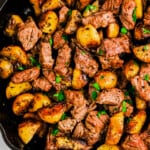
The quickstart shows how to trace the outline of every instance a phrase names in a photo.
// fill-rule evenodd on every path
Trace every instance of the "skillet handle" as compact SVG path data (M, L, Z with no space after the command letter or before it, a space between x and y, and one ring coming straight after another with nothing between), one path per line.
M7 0L0 0L0 11L1 11L7 2Z

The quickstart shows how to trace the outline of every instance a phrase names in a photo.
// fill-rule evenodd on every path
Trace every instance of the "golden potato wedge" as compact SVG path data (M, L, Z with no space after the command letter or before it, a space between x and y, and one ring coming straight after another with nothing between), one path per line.
M58 104L52 107L46 107L39 110L38 113L39 117L44 121L48 123L53 124L57 123L61 118L63 114L65 111L65 105L61 104Z
M65 4L60 0L46 0L42 6L42 12L45 12L49 10L53 10L61 7Z
M85 77L83 76L82 71L78 69L74 69L73 73L72 86L74 89L80 89L84 87L87 83L87 81Z
M136 6L136 16L139 20L140 19L143 17L143 0L135 0Z
M4 59L0 59L0 78L5 79L9 77L13 72L13 67L12 63L8 60Z
M143 62L149 63L150 61L150 44L148 44L146 45L138 46L133 48L133 52L136 57Z
M20 138L23 142L23 143L28 144L34 136L38 130L40 128L41 124L40 122L35 122L28 120L30 121L27 121L23 122L18 125L18 134Z
M114 72L108 71L99 71L95 76L94 78L96 82L97 83L98 83L101 89L115 88L114 87L116 86L117 82L117 76Z
M12 15L11 16L9 20L7 25L6 26L5 30L4 31L5 35L9 36L10 37L14 36L15 34L16 36L17 30L18 25L23 23L23 21L19 15L14 15L16 14Z
M9 99L18 95L22 93L24 93L30 90L31 88L32 90L32 87L30 83L28 82L24 82L16 84L10 81L7 87L6 88L6 95L7 99Z
M42 13L41 12L40 1L38 0L30 0L30 4L31 3L34 10L35 15L38 16Z
M11 45L6 47L5 47L0 51L0 55L5 56L3 57L7 57L12 60L17 61L23 64L24 65L28 64L27 63L27 56L25 52L21 47L15 45Z
M34 96L33 94L29 93L24 93L16 97L13 103L12 108L14 114L17 115L21 115L25 112L27 112L27 111L29 107L29 106L33 100Z
M147 105L146 101L136 96L135 99L136 104L136 108L140 110L145 110L147 106Z
M51 34L54 33L55 29L56 30L58 22L58 18L56 13L53 11L49 11L45 13L41 16L41 18L39 24L39 26L42 32L45 33Z
M143 110L139 110L137 113L130 121L127 125L126 128L126 132L131 134L135 134L140 133L141 130L146 120L146 118L147 116L145 111Z
M124 125L124 113L122 112L120 112L115 114L110 118L110 122L108 128L106 137L105 142L106 144L110 145L114 145L118 144L123 133Z
M36 93L35 95L34 93L34 98L32 104L32 108L29 109L29 112L34 112L43 107L49 106L51 103L51 101L48 96L43 94L44 93Z
M120 28L119 30L119 27L118 23L114 22L115 23L110 23L108 26L106 31L108 39L109 38L114 38L118 36Z
M124 73L126 78L129 80L133 77L137 75L140 69L139 64L133 60L131 60L127 62L124 68Z
M115 145L112 145L104 144L100 146L96 149L99 150L120 150L119 146Z
M75 4L76 0L66 0L68 6L73 6Z

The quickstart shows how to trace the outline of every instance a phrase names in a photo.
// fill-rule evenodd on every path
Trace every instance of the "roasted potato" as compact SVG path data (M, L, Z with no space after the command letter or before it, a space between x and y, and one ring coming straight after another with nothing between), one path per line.
M13 67L12 63L8 60L4 59L0 59L0 78L5 79L9 77L13 72Z
M88 24L88 25L81 27L78 28L76 35L77 40L81 45L85 47L90 47L88 48L93 47L98 47L96 46L100 45L101 40L99 35L97 31L92 25Z
M25 93L23 94L22 94L16 97L13 103L12 108L14 114L17 115L21 115L25 112L27 112L27 111L29 107L29 106L33 100L34 96L33 94L29 93Z
M110 122L108 128L106 137L105 142L106 144L110 145L114 145L118 144L123 133L124 125L124 113L122 112L120 112L115 114L110 118Z
M28 90L32 89L32 87L30 83L28 82L24 82L16 84L10 81L7 87L6 88L6 95L7 99L9 99L18 95L25 92L30 91Z
M23 143L28 144L36 133L40 127L41 125L41 123L37 121L36 122L30 121L26 121L21 123L20 123L18 127L18 134L21 139L23 142Z
M77 69L74 69L73 73L72 86L74 89L81 89L82 88L87 84L88 80L87 80L85 75L83 74L81 70Z
M40 1L38 0L30 0L30 4L31 3L34 10L36 16L39 16L41 13Z
M107 37L110 38L114 38L118 36L119 32L119 27L118 23L114 22L115 23L110 23L107 28L106 33L107 31Z
M43 3L42 8L42 12L45 12L49 10L53 10L61 7L65 4L61 1L63 0L47 0Z
M117 82L117 76L114 72L108 71L99 71L95 76L94 78L95 80L99 85L101 89L115 88L114 87L116 86Z
M5 29L4 32L7 36L11 37L16 35L17 31L17 29L18 25L23 23L23 21L19 15L14 15L16 14L12 15L11 14L10 20L9 18L8 24L7 24Z
M145 110L147 106L146 101L136 96L135 99L136 104L136 108L140 110Z
M3 57L8 57L10 60L17 61L24 65L28 64L27 63L27 56L25 52L21 47L15 45L12 45L5 47L0 51L0 55L5 56Z
M58 18L56 13L53 11L47 11L46 13L42 14L41 18L39 22L39 26L42 32L44 33L53 34L57 27L58 22Z
M57 123L61 118L63 114L65 111L65 106L62 104L58 104L52 107L46 107L39 110L38 113L39 117L44 121L48 123L53 124Z
M100 146L96 149L99 150L120 150L119 146L115 145L112 145L104 144Z
M136 57L143 62L149 63L150 61L150 44L146 44L148 45L137 46L133 48L133 52Z
M124 71L125 77L129 80L133 77L137 75L140 69L139 65L136 61L132 60L131 60L127 62L124 68Z
M130 134L135 134L140 133L141 130L146 120L146 118L147 116L145 111L143 110L139 110L137 113L130 121L127 125L126 128L126 132Z
M136 6L136 16L139 20L140 19L143 17L143 0L135 0Z
M32 104L32 108L29 109L30 112L34 112L43 107L45 107L51 104L51 101L48 96L43 94L44 93L36 93L35 95L34 93L34 98Z

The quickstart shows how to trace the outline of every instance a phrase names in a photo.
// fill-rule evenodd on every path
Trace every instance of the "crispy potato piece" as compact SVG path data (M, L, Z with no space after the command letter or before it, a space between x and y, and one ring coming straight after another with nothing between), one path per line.
M34 122L29 120L30 121L26 121L19 124L18 129L18 134L21 139L23 142L23 143L28 144L36 133L40 127L41 125L41 123L37 121L38 122Z
M16 14L12 15L11 14L10 20L9 18L8 24L7 24L5 29L4 32L7 36L11 37L15 35L16 35L17 31L17 28L19 24L23 23L23 21L19 15L14 15Z
M40 1L38 0L30 0L30 4L31 3L34 10L36 16L39 16L41 14Z
M108 127L107 135L106 136L105 143L109 145L114 145L118 144L118 141L119 143L121 137L123 133L124 125L124 113L122 112L121 112L114 114L110 119L110 123Z
M107 31L107 37L110 38L114 38L118 36L119 32L119 27L118 23L114 22L115 23L110 23L107 28L106 33Z
M5 79L9 77L13 72L13 67L12 63L8 60L4 59L0 59L0 78Z
M60 0L46 0L42 6L42 12L45 12L49 10L53 10L61 7L65 4Z
M90 47L88 48L93 47L98 47L96 46L100 45L101 40L99 35L97 31L93 26L89 24L90 25L88 25L81 27L78 28L76 36L77 40L81 45L85 47Z
M124 68L124 73L126 78L129 80L133 77L137 75L140 69L139 64L133 60L131 60L127 62Z
M11 46L4 47L0 52L0 56L1 55L5 57L7 57L12 60L17 61L23 64L24 65L28 64L27 63L27 56L25 52L21 47L13 45L9 45Z
M52 107L46 107L39 110L38 113L39 117L44 121L48 123L53 124L57 123L61 118L63 114L65 111L65 105L61 104L58 104Z
M34 98L32 104L32 108L29 109L29 112L34 112L43 107L49 106L51 103L51 101L48 96L43 94L44 93L36 93L34 96Z
M76 0L66 0L68 6L73 6L75 4Z
M87 79L86 81L85 77L83 77L82 71L78 69L74 69L73 73L72 86L74 89L80 89L86 85L87 83Z
M117 76L114 72L108 71L99 71L95 76L94 78L95 80L99 85L101 89L115 88L114 87L116 86L117 82Z
M120 150L119 146L115 145L112 145L104 144L100 146L96 149L99 150Z
M29 93L26 93L22 94L16 97L16 98L13 103L12 108L14 114L17 115L21 115L25 112L27 112L27 111L29 107L29 106L33 100L34 96L33 94Z
M133 52L136 57L140 60L144 62L149 63L150 61L150 44L145 45L139 46L133 48Z
M136 104L136 108L140 110L145 110L147 106L146 101L136 96L135 99Z
M127 133L133 134L140 133L141 130L146 120L146 118L147 116L145 111L143 110L139 110L137 113L130 121L127 125L126 130Z
M51 34L54 33L55 29L56 30L58 22L58 18L56 13L53 11L49 11L45 13L41 16L41 18L39 24L39 26L42 32L45 33Z
M16 84L10 81L7 87L6 88L6 95L7 99L9 99L18 95L22 93L24 93L30 90L31 88L32 90L32 87L30 83L28 82L24 82Z
M140 19L143 17L143 0L135 0L136 6L136 16L139 20Z

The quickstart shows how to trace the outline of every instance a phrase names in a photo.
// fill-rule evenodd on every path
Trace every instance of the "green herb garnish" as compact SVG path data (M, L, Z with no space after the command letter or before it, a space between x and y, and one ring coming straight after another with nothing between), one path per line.
M142 28L143 33L146 34L150 34L150 30L148 29Z
M133 119L129 117L126 119L126 123L128 123Z
M127 34L128 30L124 27L121 28L121 33L123 34Z
M63 34L62 37L65 41L68 41L68 36L65 34Z
M99 55L103 55L104 53L105 52L101 49L99 49L98 53Z
M104 115L108 113L104 110L100 110L102 111L98 111L97 116L99 119L101 115Z
M133 104L132 100L131 99L128 99L124 100L124 101L131 105Z
M93 100L96 100L97 96L97 92L96 91L92 91L91 96Z
M49 42L52 47L53 44L53 40L54 39L50 38Z
M60 129L55 128L57 129L53 129L52 133L50 133L54 136L56 136L58 134L59 130Z
M132 18L135 23L137 21L136 12L136 6L133 11Z
M146 45L142 48L144 48L144 50L148 50L149 49L148 45Z
M68 16L71 16L72 14L72 10L70 8L69 11L67 13Z
M22 71L26 69L22 66L18 66L18 70Z
M64 112L61 118L61 120L65 120L67 118L67 114L65 113Z
M53 96L57 98L57 101L63 101L65 98L64 92L63 91L59 91L59 92L54 94Z
M147 74L144 75L144 80L149 81L149 75Z
M122 112L126 112L127 111L126 102L127 101L123 101L122 104Z
M33 57L31 57L29 58L32 65L35 66L39 67L40 69L41 66L39 62Z
M96 9L96 6L92 5L91 6L90 4L86 6L85 11L94 10Z
M57 75L55 79L56 83L60 83L61 79L61 77Z
M93 83L92 85L96 90L100 91L101 89L98 83L94 82L96 83Z
M127 91L125 91L124 94L125 96L129 96L129 92Z

